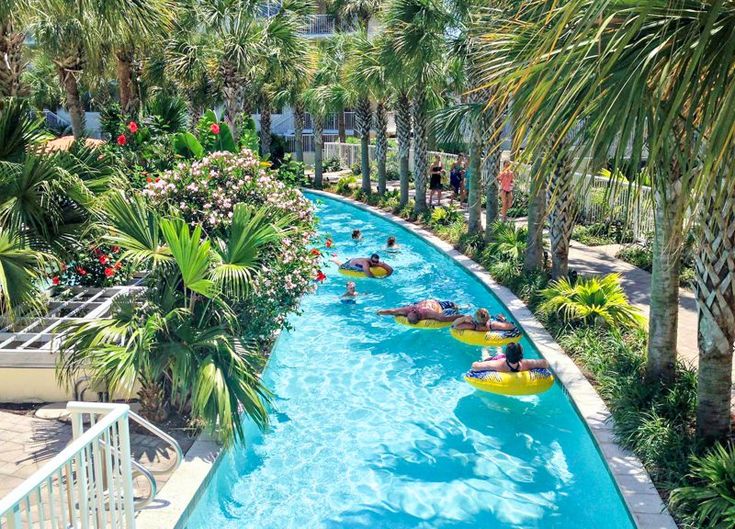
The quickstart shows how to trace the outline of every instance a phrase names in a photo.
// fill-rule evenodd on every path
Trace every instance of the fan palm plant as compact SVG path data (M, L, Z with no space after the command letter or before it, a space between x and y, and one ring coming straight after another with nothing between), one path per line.
M442 81L441 74L447 47L445 32L451 24L451 18L444 4L437 0L392 0L385 10L385 26L386 44L392 50L387 65L391 72L391 77L403 74L409 81L414 147L414 177L416 190L415 203L415 213L421 213L427 209L426 196L426 179L428 168L428 114L433 98L432 88Z
M697 206L702 192L715 188L720 177L732 188L732 172L727 170L733 150L733 78L727 74L735 65L733 24L735 9L731 1L681 2L670 1L635 3L613 0L599 2L575 0L537 19L524 34L526 49L536 49L526 68L514 76L519 83L542 61L554 75L554 87L543 96L541 85L529 91L528 100L534 102L537 130L532 128L533 144L552 133L561 134L571 130L578 118L584 119L594 160L607 159L612 150L615 166L637 166L647 150L647 171L654 193L654 251L647 373L653 378L670 380L674 373L678 303L677 286L684 214L691 201ZM696 292L700 310L699 337L700 341L698 434L708 440L725 438L730 430L729 394L731 385L732 345L735 335L735 298L727 267L715 266L707 270ZM725 197L719 198L717 226L702 242L702 253L715 254L721 242L729 239L734 221Z
M358 94L358 103L356 112L357 122L362 124L358 126L361 142L362 190L368 194L371 190L369 168L369 147L370 125L363 122L370 116L370 100L375 101L375 111L373 115L373 122L376 134L376 158L378 174L378 193L382 195L386 189L387 127L387 108L389 93L387 85L387 72L381 56L383 44L381 39L369 40L366 33L355 36L347 70L350 87ZM368 109L361 109L365 104Z
M560 316L563 321L571 323L581 321L594 324L602 322L615 331L627 328L637 328L643 325L644 319L636 308L630 305L620 283L620 278L618 274L610 274L603 277L580 278L574 283L565 278L554 281L542 292L543 301L538 309L544 314Z
M44 129L44 123L42 119L33 117L30 108L24 100L16 98L0 99L0 161L16 162L24 158L26 154L30 149L38 147L43 141L52 138Z
M42 307L42 295L41 288L46 276L46 266L54 260L50 255L30 249L21 240L13 231L6 228L0 227L0 318L13 320L18 310L22 310L25 314L34 312Z
M238 321L228 301L248 296L252 273L259 264L262 249L282 238L290 218L271 226L264 210L253 211L243 204L235 205L232 226L222 237L205 237L199 225L191 229L183 220L162 218L139 198L129 198L119 193L110 199L108 241L123 248L127 257L146 264L151 271L145 295L118 301L109 316L98 320L68 324L56 371L61 382L69 383L80 371L90 372L95 381L105 384L113 391L131 391L137 381L140 385L142 411L148 418L161 419L169 402L191 407L192 418L203 423L227 440L244 435L240 408L263 428L267 423L266 403L270 395L258 378L253 363L256 356L240 338Z
M496 222L491 225L492 235L490 241L483 254L490 260L506 260L518 263L522 260L526 249L527 239L528 232L525 227L516 228L510 223Z
M380 10L384 0L333 0L329 3L331 9L339 19L345 21L356 20L362 32L367 33L370 21Z

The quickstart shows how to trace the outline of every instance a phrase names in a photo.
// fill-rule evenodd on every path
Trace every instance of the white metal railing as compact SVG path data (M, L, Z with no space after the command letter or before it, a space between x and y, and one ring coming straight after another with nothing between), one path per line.
M303 31L303 34L310 36L316 36L329 35L335 32L335 18L333 15L323 14L307 15L306 26Z
M610 186L609 178L577 172L575 185L578 201L578 214L583 215L589 223L608 221L612 219L623 219L635 238L640 241L653 231L652 194L649 186L636 186L629 191L627 184ZM329 142L324 145L324 160L339 158L343 167L350 167L360 162L361 145L357 144ZM528 193L530 179L530 166L522 165L517 171L516 188ZM448 175L451 164L456 160L457 155L440 152L428 151L428 162L431 163L435 155L439 155ZM371 161L375 160L375 148L372 144L369 148L369 156ZM413 171L413 149L409 156L409 170ZM628 192L633 192L636 200L628 200ZM389 152L396 152L396 149L389 148Z
M69 445L23 483L0 501L0 528L5 529L135 529L135 507L132 475L133 471L128 423L129 406L125 404L71 402L66 405L72 417L73 440Z

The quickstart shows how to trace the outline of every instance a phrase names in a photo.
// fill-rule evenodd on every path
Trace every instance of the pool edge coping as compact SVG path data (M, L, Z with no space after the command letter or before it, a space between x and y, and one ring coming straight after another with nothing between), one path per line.
M395 223L426 241L450 257L490 289L511 313L541 354L550 364L555 374L571 399L579 414L585 422L627 507L633 521L638 529L677 529L677 526L642 463L632 452L621 447L615 440L612 415L602 399L574 362L562 349L525 304L506 287L496 282L482 266L428 230L393 214L347 197L319 190L306 189L307 192L347 203Z

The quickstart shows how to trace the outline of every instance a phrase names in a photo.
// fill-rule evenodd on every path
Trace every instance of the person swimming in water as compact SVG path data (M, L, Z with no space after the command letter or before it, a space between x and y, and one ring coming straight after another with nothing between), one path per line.
M394 236L390 236L387 238L386 247L386 251L392 253L396 253L400 251L400 248L396 241L396 237Z
M452 328L459 330L492 331L498 331L513 330L516 328L514 324L508 322L504 316L500 315L492 317L486 309L482 308L477 310L473 316L468 315L454 321Z
M444 301L429 299L405 306L392 309L384 309L377 312L378 315L404 316L410 324L414 325L423 320L430 320L444 322L451 322L463 316L459 313L459 308L453 301Z
M362 234L360 230L356 229L352 231L352 233L351 238L353 242L360 242L362 238Z
M523 347L518 343L512 343L507 346L504 354L501 354L483 361L475 362L471 365L471 371L478 371L516 372L527 371L533 369L546 369L550 366L547 361L543 359L523 359Z
M368 258L352 258L341 264L336 258L332 260L343 269L364 272L367 277L375 277L370 268L375 267L383 268L387 272L386 277L391 275L393 272L393 268L386 263L381 261L379 255L374 253Z
M356 303L356 299L358 295L355 282L351 281L346 283L346 289L344 293L340 297L340 301L347 304L352 303L352 304Z

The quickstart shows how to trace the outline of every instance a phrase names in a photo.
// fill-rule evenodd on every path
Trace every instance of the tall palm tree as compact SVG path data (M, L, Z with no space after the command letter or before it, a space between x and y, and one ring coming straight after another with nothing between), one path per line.
M543 269L544 263L543 231L546 217L546 198L547 178L538 174L542 167L540 156L532 164L530 173L529 198L527 229L527 247L524 256L523 269L525 273L537 272Z
M411 115L414 134L414 177L416 190L415 203L415 213L422 213L427 209L426 196L426 179L428 168L428 135L429 127L428 112L433 99L432 88L439 82L447 47L445 31L450 25L451 19L443 3L438 0L392 0L386 9L385 18L387 44L393 52L393 57L388 65L393 75L404 75L410 82Z
M735 68L735 35L731 30L735 16L735 5L718 0L682 3L673 1L634 3L617 0L572 0L553 12L526 10L520 23L514 23L514 35L530 53L524 65L505 77L517 86L543 63L555 82L535 85L525 95L530 122L529 144L536 147L551 137L568 133L581 118L586 122L586 141L595 162L600 163L612 154L613 165L637 167L647 149L647 171L653 190L655 233L647 373L651 378L664 381L672 379L676 357L676 326L678 310L678 264L683 232L683 217L689 204L696 204L703 191L715 188L720 174L732 175L727 168L731 159L734 85L732 76L722 74ZM729 433L729 375L732 361L732 338L735 334L735 321L707 315L733 312L735 299L722 279L728 275L725 267L705 268L719 241L727 241L730 233L718 230L731 227L729 209L715 209L716 221L707 225L714 233L702 239L702 281L698 283L700 308L700 366L698 434L707 440L722 439Z
M373 115L373 123L376 135L376 157L378 177L378 193L382 195L386 190L386 164L388 140L387 135L387 110L389 91L387 84L387 71L381 56L383 44L379 39L370 40L364 32L355 38L347 69L349 82L353 89L367 99L375 102L375 111ZM363 141L362 153L368 153L369 135L369 126L366 135L360 135ZM363 191L370 192L370 177L363 174ZM369 159L364 155L361 163L369 168Z
M568 265L569 247L575 215L575 207L574 184L573 180L574 172L571 146L569 141L563 140L554 147L556 156L547 191L547 203L549 207L548 217L551 255L552 264L551 273L554 280L568 276Z

